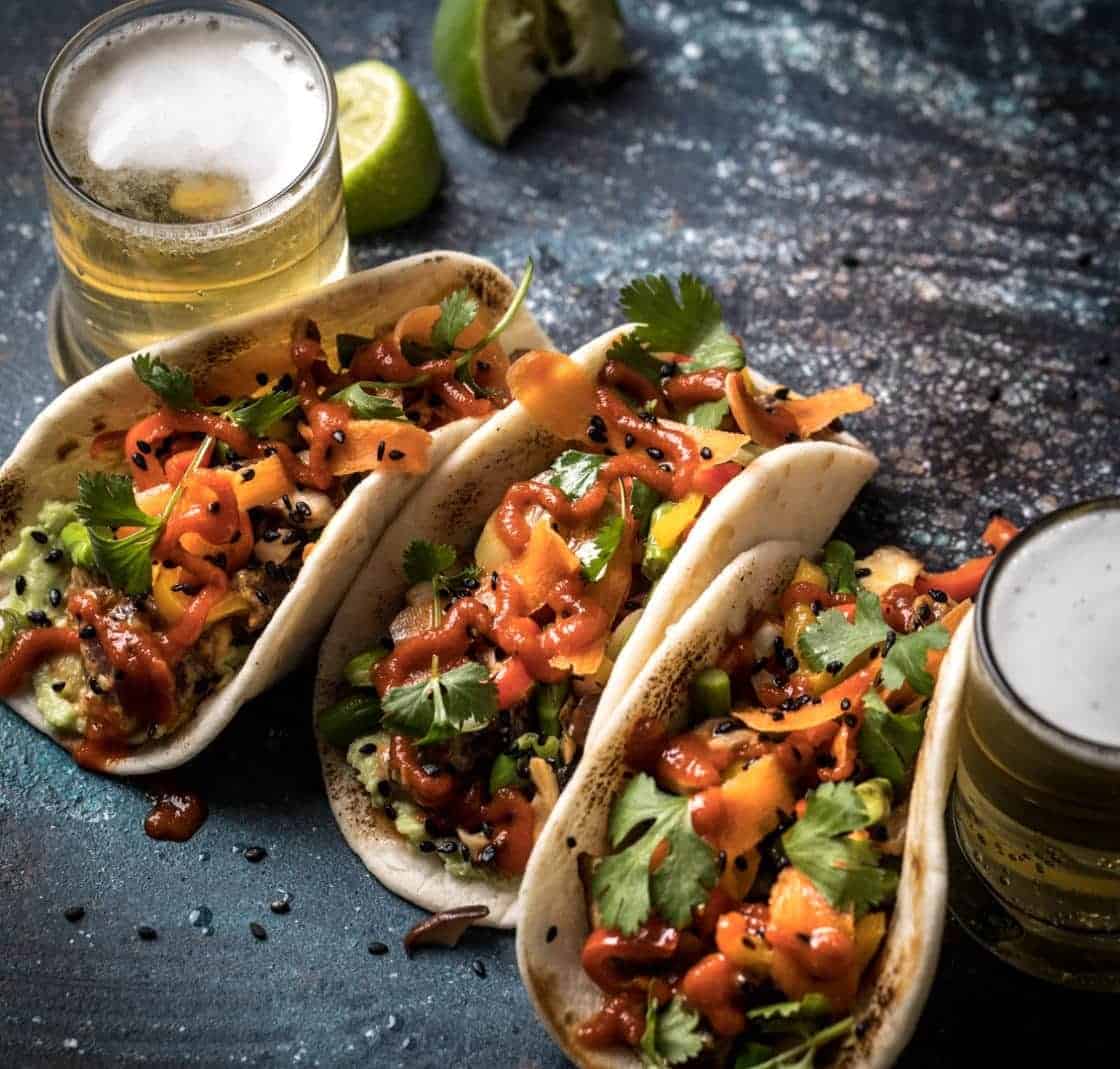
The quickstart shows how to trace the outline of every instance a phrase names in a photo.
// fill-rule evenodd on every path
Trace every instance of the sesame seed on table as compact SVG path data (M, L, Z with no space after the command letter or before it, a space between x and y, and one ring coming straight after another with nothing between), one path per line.
M529 303L560 348L572 348L617 322L616 290L635 274L695 272L713 284L751 365L796 390L860 381L880 404L848 424L878 451L884 466L842 527L861 549L897 541L942 568L974 552L990 509L1024 522L1071 501L1116 492L1120 443L1120 9L1110 1L994 0L985 4L897 0L621 0L638 69L599 90L547 89L505 152L478 143L453 119L428 64L433 0L400 5L359 0L276 0L337 67L373 55L401 68L430 106L448 166L444 187L430 213L405 228L355 243L357 268L438 246L478 252L515 274L528 254L538 263ZM565 1063L534 1018L518 981L511 937L470 931L455 950L428 950L406 960L399 941L421 914L380 888L342 841L325 800L309 724L309 667L253 703L184 775L209 803L210 819L187 844L145 838L146 789L89 774L14 715L0 718L0 1065L121 1064L493 1065L552 1069ZM45 311L55 272L35 141L34 101L47 64L71 33L110 4L91 0L14 0L0 9L6 57L0 77L0 299L0 378L6 401L0 456L57 391L46 360ZM1002 1061L1028 1066L1112 1050L1109 1001L1022 978L978 948L950 920L935 990L900 1069L937 1069L970 1056L980 1029L999 1040Z

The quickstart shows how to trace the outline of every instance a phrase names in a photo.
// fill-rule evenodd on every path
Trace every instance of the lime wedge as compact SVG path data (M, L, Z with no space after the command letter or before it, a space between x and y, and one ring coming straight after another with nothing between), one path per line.
M613 73L630 65L631 58L625 46L622 16L616 0L536 0L537 14L535 29L535 38L539 51L546 57L548 72L551 77L571 78L590 83L603 81Z
M433 29L433 64L455 113L477 136L496 144L503 145L525 116L531 100L546 78L538 66L534 0L442 0Z
M359 235L396 226L420 214L430 203L440 184L442 161L436 136L426 107L408 82L394 68L372 59L346 67L335 75L339 102L339 136L343 175L343 188L350 234Z

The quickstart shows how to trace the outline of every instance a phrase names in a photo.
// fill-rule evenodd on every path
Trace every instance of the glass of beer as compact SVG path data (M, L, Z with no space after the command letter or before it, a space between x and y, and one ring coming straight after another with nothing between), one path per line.
M314 47L294 25L253 0L134 0L95 19L70 40L49 68L39 100L38 133L61 279L51 303L51 356L57 372L66 381L162 338L235 314L257 309L348 273L349 253L343 206L334 81Z
M951 900L957 920L998 955L1023 970L1073 987L1120 991L1120 496L1061 509L1031 526L1009 544L990 569L979 594L962 719L960 752L950 814L964 863L951 878Z

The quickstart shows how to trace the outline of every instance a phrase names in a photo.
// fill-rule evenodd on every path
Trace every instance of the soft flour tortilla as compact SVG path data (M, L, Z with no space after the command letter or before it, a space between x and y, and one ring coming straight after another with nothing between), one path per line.
M149 351L169 364L186 368L199 385L234 396L256 390L255 374L261 370L275 375L288 366L289 335L293 321L304 314L316 321L328 346L338 332L380 336L411 308L437 302L458 288L468 287L494 322L506 309L516 287L506 275L486 260L452 252L431 252L373 268L262 313L255 313L152 346ZM238 708L290 671L326 628L333 612L383 529L424 477L373 472L355 488L324 530L316 549L265 629L258 634L245 664L227 686L201 703L192 718L175 732L113 762L106 771L124 775L146 774L178 766L202 750L230 722ZM0 470L0 545L9 543L22 526L32 523L44 501L76 498L78 473L98 466L89 456L90 442L102 431L124 429L156 406L153 396L138 380L126 358L97 371L66 390L36 418ZM500 341L507 352L550 346L549 339L524 307ZM483 422L468 418L434 431L431 457L433 469ZM31 724L70 748L78 739L56 735L46 726L29 687L6 701Z
M654 591L639 622L613 668L588 737L588 747L612 725L619 700L673 623L737 554L768 540L796 538L817 550L878 466L873 454L848 435L837 434L827 440L783 445L756 459L709 504ZM316 716L345 693L343 670L348 660L386 634L409 586L402 569L403 551L413 538L447 543L466 553L472 550L483 525L511 483L534 477L569 445L534 423L518 402L496 416L433 473L386 532L340 608L321 650L314 702ZM434 910L481 903L491 910L485 924L512 928L517 920L517 884L511 881L460 879L448 873L437 855L421 853L402 838L363 788L344 753L319 739L319 750L331 806L349 844L384 885L415 904ZM591 376L597 375L615 338L632 328L623 326L602 335L572 356Z
M567 1055L586 1069L634 1069L639 1059L621 1048L596 1052L577 1045L576 1028L601 1006L602 994L581 969L580 952L589 932L586 891L580 877L580 856L599 857L609 853L607 830L611 804L625 783L625 739L640 718L669 719L686 711L690 679L720 653L728 635L741 632L753 614L787 586L800 556L816 552L813 543L769 542L737 557L669 632L655 659L638 675L594 752L586 757L548 821L523 880L517 950L521 975L540 1018ZM947 859L942 818L953 770L959 702L971 624L971 616L962 620L941 670L929 712L910 799L902 877L884 946L867 975L854 1012L858 1024L829 1064L830 1069L884 1069L893 1064L912 1035L932 981L940 948L947 888Z

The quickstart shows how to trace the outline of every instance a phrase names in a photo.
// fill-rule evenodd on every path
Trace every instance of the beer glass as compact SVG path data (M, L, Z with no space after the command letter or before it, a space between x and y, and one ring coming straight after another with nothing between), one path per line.
M52 361L60 377L69 381L101 364L163 338L236 313L257 309L346 274L349 266L337 131L337 101L332 77L311 42L289 22L253 0L133 0L95 19L67 43L48 71L39 99L38 134L60 276L51 307L50 344Z
M965 865L958 864L951 878L951 905L962 925L1006 961L1026 971L1067 985L1099 990L1120 990L1120 589L1120 498L1108 498L1060 510L1031 526L1009 544L990 569L979 594L962 717L960 751L949 815Z

